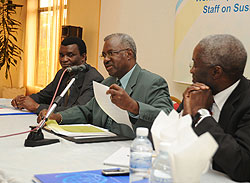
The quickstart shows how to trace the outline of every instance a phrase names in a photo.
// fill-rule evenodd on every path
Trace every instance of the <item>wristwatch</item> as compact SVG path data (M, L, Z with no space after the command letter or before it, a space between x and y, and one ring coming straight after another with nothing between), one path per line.
M202 108L198 110L196 114L193 118L193 121L196 125L197 122L202 120L202 119L206 117L211 116L210 112L206 109Z

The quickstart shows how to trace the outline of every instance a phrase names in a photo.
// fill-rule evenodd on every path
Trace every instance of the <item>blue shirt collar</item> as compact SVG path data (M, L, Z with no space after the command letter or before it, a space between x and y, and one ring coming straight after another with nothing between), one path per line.
M123 76L120 80L121 84L123 88L124 89L125 89L132 74L137 64L135 64L133 68Z

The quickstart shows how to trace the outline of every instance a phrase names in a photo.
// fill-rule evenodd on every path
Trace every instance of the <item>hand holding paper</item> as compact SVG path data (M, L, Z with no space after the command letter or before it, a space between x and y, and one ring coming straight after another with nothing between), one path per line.
M214 139L208 132L198 137L194 132L191 126L192 120L190 115L182 116L184 117L179 118L179 114L174 110L167 116L162 110L159 114L155 120L151 129L154 145L157 152L161 141L166 141L170 144L168 152L171 160L171 166L172 170L173 182L178 183L192 182L193 183L200 182L200 177L202 173L206 172L211 159L218 147L217 143Z
M97 82L93 81L94 93L96 100L98 104L105 113L118 123L124 124L128 125L133 131L132 125L129 119L128 113L127 111L120 108L111 102L110 97L111 96L106 94L106 93L109 88L109 87L106 86Z
M107 94L110 94L111 102L120 108L132 113L136 115L139 113L139 106L137 102L132 98L128 95L124 89L115 84L112 84L107 92Z

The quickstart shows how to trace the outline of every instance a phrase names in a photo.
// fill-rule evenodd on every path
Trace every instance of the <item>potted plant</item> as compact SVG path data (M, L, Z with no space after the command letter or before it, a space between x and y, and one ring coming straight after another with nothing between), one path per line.
M21 54L23 51L18 45L16 36L21 26L21 22L12 17L16 14L16 8L18 7L22 7L23 5L14 4L11 0L1 0L0 3L1 3L0 10L0 71L5 65L5 78L10 80L10 88L13 88L12 77L11 78L10 68L14 66L15 68L17 64L21 59Z

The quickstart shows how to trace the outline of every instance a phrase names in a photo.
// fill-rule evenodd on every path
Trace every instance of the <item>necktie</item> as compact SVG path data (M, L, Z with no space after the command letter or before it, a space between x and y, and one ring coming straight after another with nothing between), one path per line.
M65 108L67 106L69 98L70 93L70 89L69 88L65 95L64 104ZM68 85L69 81L67 81L66 86Z
M121 83L119 79L116 81L116 83L117 85L123 88Z
M105 128L109 130L111 130L112 125L113 121L111 117L108 116L107 120L105 124ZM122 87L120 80L117 80L116 83L118 86Z
M64 100L64 107L67 107L69 99L70 93L70 88L69 88L65 95ZM73 75L69 75L69 78L67 79L65 87L67 86L73 77ZM72 85L71 87L73 87Z

